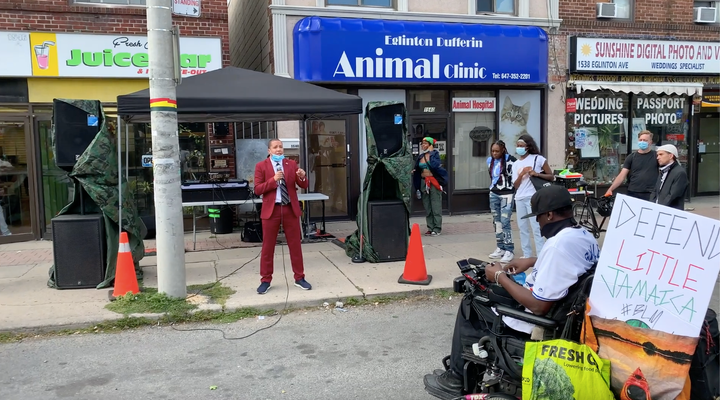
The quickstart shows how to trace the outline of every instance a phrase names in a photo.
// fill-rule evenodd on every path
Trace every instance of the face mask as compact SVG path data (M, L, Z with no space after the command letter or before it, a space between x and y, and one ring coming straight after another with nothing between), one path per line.
M638 142L638 148L641 150L646 150L649 146L650 145L646 142L644 142L640 141L642 142Z
M566 219L545 224L541 229L541 235L547 239L549 239L553 237L563 229L576 225L576 223L573 218L568 218L570 219ZM544 214L541 218L547 218Z
M272 156L271 154L271 158L273 162L279 162L283 160L284 159L284 155L277 155L273 154Z
M522 147L518 147L517 149L516 147L516 154L522 156L526 154L526 148Z

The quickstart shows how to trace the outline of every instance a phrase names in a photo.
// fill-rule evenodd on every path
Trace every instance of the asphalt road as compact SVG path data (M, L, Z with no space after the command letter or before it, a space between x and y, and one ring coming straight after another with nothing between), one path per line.
M178 332L169 327L154 327L114 334L93 334L25 340L21 343L0 345L0 399L282 399L286 400L325 399L434 399L423 390L422 376L440 366L440 359L449 353L453 322L459 298L412 302L350 308L347 312L320 310L288 314L274 327L243 340L224 340L219 332L206 331ZM184 325L178 328L220 327L229 338L246 335L277 320L276 316L262 320L254 319L223 325Z

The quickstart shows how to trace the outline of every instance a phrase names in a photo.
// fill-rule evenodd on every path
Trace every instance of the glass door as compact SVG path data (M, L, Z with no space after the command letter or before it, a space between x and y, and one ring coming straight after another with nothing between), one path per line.
M431 137L437 141L435 148L440 154L442 166L450 172L447 155L448 149L448 117L410 117L410 124L408 128L410 134L413 158L413 165L420 153L421 149L420 143L424 137ZM415 189L413 186L412 195L411 208L412 214L416 216L426 214L421 200L417 199L415 195ZM448 196L443 194L443 203L442 207L444 211L448 209ZM449 188L444 188L447 193Z
M703 113L697 120L699 123L699 128L697 146L697 194L717 194L720 190L720 173L717 166L720 165L720 113Z
M32 154L28 152L28 119L24 117L10 117L0 116L0 243L22 240L33 240L33 205L31 189L29 179L29 164L32 159Z
M307 172L309 179L308 192L325 194L330 198L325 203L325 217L346 217L348 213L348 191L349 171L348 158L349 154L347 135L347 119L340 120L318 120L308 121L306 126L308 155ZM322 215L322 202L309 202L311 217L318 217Z
M51 133L52 125L51 121L49 117L36 119L35 124L35 129L37 133L39 149L39 163L40 185L42 197L41 211L44 219L42 226L44 237L51 238L51 220L72 200L73 188L73 183L69 178L67 172L57 167L55 163Z

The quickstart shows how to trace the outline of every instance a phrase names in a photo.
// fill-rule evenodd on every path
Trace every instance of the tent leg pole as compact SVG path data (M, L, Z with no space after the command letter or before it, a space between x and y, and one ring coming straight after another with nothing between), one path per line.
M121 178L122 164L121 137L121 118L118 114L117 119L117 125L115 130L117 143L117 147L118 167L117 171L118 175L118 225L119 229L118 233L121 233L123 230L122 215L122 203L123 199L122 192L122 182Z
M359 248L359 253L351 259L353 263L362 263L366 262L363 251L364 240L363 217L364 217L363 206L364 202L363 201L364 183L361 183L361 188L359 205L358 210L358 215L357 219L358 223L359 241L360 241ZM363 138L363 134L358 134L359 138Z
M125 177L127 182L129 183L129 127L126 123L125 128L125 150L126 148L125 157Z
M308 159L308 154L306 132L306 127L307 117L303 117L302 123L299 130L299 135L302 142L302 146L303 156L301 165L303 169L307 172ZM308 230L310 226L309 217L309 202L305 202L304 213L303 217L301 221L302 238L302 242L306 242L308 235ZM306 174L309 180L309 173ZM305 192L309 191L307 188Z

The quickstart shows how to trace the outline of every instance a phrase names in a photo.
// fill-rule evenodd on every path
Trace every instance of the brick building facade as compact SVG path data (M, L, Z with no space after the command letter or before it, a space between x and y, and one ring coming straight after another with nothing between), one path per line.
M647 129L653 132L655 145L674 144L679 149L681 162L690 176L690 187L686 195L717 194L719 179L717 169L720 126L718 122L718 90L720 83L720 23L717 10L715 23L695 22L695 7L709 4L690 0L616 0L617 18L598 17L598 5L596 1L561 0L559 10L562 21L559 31L550 34L550 58L555 67L551 69L549 80L557 88L550 92L549 130L552 143L549 148L563 151L550 156L558 168L570 165L584 173L587 180L597 184L600 196L622 167L625 157L635 150L637 130ZM586 135L594 135L599 146L584 150L574 145L582 142ZM647 99L666 99L665 104L682 105L673 109L648 107ZM600 100L588 110L588 99L620 99L617 103L606 103L611 109L602 109ZM678 53L679 48L694 49L686 54ZM592 123L602 121L613 123Z
M51 132L52 102L54 98L76 98L101 100L109 122L115 123L115 105L117 96L147 88L147 30L144 0L8 0L0 4L0 85L0 159L8 163L0 171L1 216L9 226L12 236L0 236L0 242L36 239L49 236L50 220L68 201L68 184L63 172L54 167ZM183 78L228 66L230 57L227 0L203 0L199 17L173 16L173 24L179 27L181 63ZM186 170L189 174L212 172L234 175L234 156L214 155L207 153L211 145L224 145L234 149L233 135L215 136L216 126L209 124L193 124L180 129L180 147L190 155ZM141 165L141 156L151 149L151 136L147 126L134 125L129 128L129 182L138 199L138 207L152 215L152 169Z
M442 159L451 175L443 207L448 213L470 213L489 210L487 159L493 140L514 136L501 127L503 106L521 108L525 105L528 130L542 145L544 154L550 152L546 119L548 107L546 32L561 25L557 12L558 0L504 0L482 1L452 0L356 0L231 0L229 11L232 65L305 81L362 97L364 105L374 101L397 101L405 104L408 112L406 126L417 153L421 136L426 133L438 140ZM300 140L301 165L308 167L312 191L328 194L327 216L339 218L354 218L367 164L365 115L307 123L301 136L299 123L294 121L277 122L278 138ZM353 69L373 58L374 63L402 62L406 65L400 73L391 73L394 68L367 70L346 79L333 72L342 56ZM438 59L437 74L423 76L420 64ZM491 109L471 110L453 107L454 99L463 104L492 104ZM472 78L473 66L496 73L497 77ZM507 38L519 36L521 30L535 43L514 42ZM411 208L414 213L423 213L422 203L413 196ZM439 71L447 65L470 73L465 75ZM473 35L482 36L484 47L471 48ZM513 57L498 57L508 49L514 49ZM416 35L429 45L415 46ZM394 44L380 35L397 36Z

